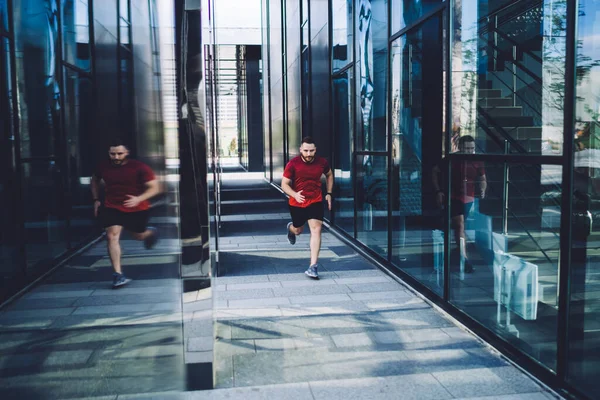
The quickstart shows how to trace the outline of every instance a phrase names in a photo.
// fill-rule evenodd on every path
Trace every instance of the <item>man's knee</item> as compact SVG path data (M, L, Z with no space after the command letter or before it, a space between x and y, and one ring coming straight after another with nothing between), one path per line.
M322 230L322 224L313 224L315 225L311 225L310 228L311 234L320 234Z
M118 242L120 237L120 233L118 232L116 232L108 231L106 235L107 240L109 243L113 243Z
M293 233L297 235L301 234L303 231L303 226L298 227L294 227L292 224L291 228L292 232Z
M131 234L134 239L137 240L142 240L144 239L144 235L145 234L141 233L132 232Z

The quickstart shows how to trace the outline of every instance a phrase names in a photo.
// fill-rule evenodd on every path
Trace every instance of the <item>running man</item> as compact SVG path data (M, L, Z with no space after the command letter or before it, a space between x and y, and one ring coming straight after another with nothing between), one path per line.
M100 163L91 179L91 188L94 204L94 217L99 217L106 232L109 256L114 270L113 279L113 288L118 288L132 281L123 274L121 264L121 257L120 236L123 228L129 231L136 240L144 241L145 248L150 249L155 245L158 239L158 233L155 227L147 227L150 204L148 200L159 193L159 185L154 173L149 166L139 161L129 158L129 150L123 142L117 140L111 143L108 153L110 159ZM102 183L104 184L105 200L103 208L99 198L99 194Z
M304 137L300 149L300 155L291 159L284 170L281 188L289 197L289 207L292 220L287 226L287 237L290 244L295 244L297 235L301 234L307 221L311 232L310 241L310 263L305 275L318 280L318 260L321 244L321 233L324 214L321 187L321 177L325 173L327 189L326 199L330 211L332 204L332 193L334 180L332 171L326 159L316 156L316 147L311 137Z
M473 207L475 198L485 199L487 185L487 181L485 173L484 164L479 161L453 161L452 164L450 211L451 215L451 224L454 231L455 240L460 252L464 258L465 266L465 272L471 273L475 270L468 256L466 242L467 240L465 232L465 220L469 215ZM433 186L436 193L436 199L439 207L443 208L446 202L445 193L441 186L439 178L441 174L441 170L438 165L433 168ZM465 154L475 154L475 141L473 137L469 135L463 135L458 140L458 152Z

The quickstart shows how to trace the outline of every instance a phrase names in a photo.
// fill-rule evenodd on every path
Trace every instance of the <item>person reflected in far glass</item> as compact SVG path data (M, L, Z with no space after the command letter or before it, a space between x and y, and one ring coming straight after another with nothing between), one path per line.
M300 150L300 155L291 159L286 166L284 171L281 185L282 189L289 197L289 207L292 221L287 224L287 237L290 244L295 244L297 235L301 234L307 221L310 229L310 264L305 274L311 278L318 279L318 260L321 244L321 233L324 215L321 181L322 175L326 176L327 193L325 197L328 204L328 209L331 210L332 204L332 193L334 181L333 173L326 159L316 155L317 148L312 138L307 136L303 138Z
M113 288L118 288L132 281L122 273L120 237L123 228L130 232L135 240L144 241L144 246L148 249L153 248L158 239L158 232L156 228L147 226L149 218L150 203L149 199L159 194L160 190L158 181L152 169L147 165L137 160L129 158L129 150L126 144L119 140L115 140L110 144L108 152L109 158L99 164L91 180L91 189L94 201L94 216L99 218L106 232L109 256L114 270L113 279ZM104 187L105 198L103 207L99 195L102 186Z
M465 272L472 273L475 269L469 258L467 247L467 239L465 231L465 222L473 208L475 198L483 199L486 195L487 183L483 161L453 161L451 167L451 175L450 180L451 192L450 203L451 225L459 252L464 259ZM439 207L443 209L446 205L446 195L441 183L448 173L443 173L439 165L433 168L432 179L433 187L436 193L436 200ZM475 154L475 140L470 134L458 137L458 152L466 154Z

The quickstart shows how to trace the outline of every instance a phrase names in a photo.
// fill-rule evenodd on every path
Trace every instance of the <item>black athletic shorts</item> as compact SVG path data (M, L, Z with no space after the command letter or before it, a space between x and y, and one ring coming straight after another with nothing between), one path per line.
M101 207L99 211L99 218L104 228L112 226L122 226L127 230L134 233L141 233L146 231L149 218L149 210L132 212L124 212L113 208Z
M470 213L474 203L473 202L469 202L465 203L459 200L455 199L451 199L450 212L451 210L451 217L462 215L466 216Z
M293 226L297 228L301 227L310 219L315 219L323 221L324 215L324 207L322 202L317 202L312 204L307 207L301 207L289 206L293 224Z

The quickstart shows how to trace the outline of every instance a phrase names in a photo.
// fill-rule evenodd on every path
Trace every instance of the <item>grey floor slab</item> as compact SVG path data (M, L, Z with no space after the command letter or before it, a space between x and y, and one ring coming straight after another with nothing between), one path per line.
M375 400L388 400L392 399L413 400L441 400L453 398L450 394L434 377L429 374L420 374L397 377L385 377L354 379L344 379L333 381L320 381L310 383L310 387L314 396L315 400L360 400L364 399Z

